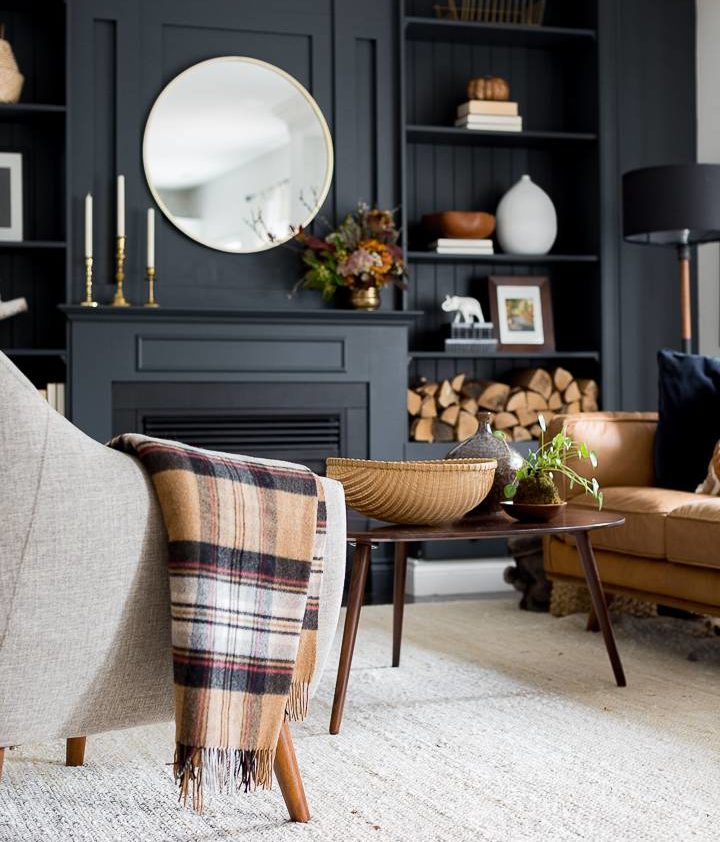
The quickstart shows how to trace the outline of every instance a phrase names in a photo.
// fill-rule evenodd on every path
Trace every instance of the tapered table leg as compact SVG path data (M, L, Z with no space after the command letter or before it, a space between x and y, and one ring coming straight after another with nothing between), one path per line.
M291 819L294 822L307 823L310 819L310 814L299 769L288 723L286 720L282 725L277 745L274 766L275 774Z
M593 607L591 607L588 617L586 626L586 630L590 632L600 632L600 626ZM614 595L605 593L605 599L607 607L610 608L614 599Z
M577 548L589 591L595 617L602 633L617 685L621 687L626 686L626 680L620 657L618 652L605 597L600 581L596 563L588 532L584 531L576 533Z
M399 667L400 658L403 624L407 562L407 545L404 541L395 543L394 564L393 623L393 638L392 667Z
M334 735L339 733L343 712L358 625L370 561L371 551L371 544L358 543L356 547L352 567L340 659L330 725L330 733Z

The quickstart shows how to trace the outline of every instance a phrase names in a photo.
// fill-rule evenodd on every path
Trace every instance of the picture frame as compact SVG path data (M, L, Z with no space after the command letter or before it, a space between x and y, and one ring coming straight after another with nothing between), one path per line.
M22 153L0 153L0 241L23 241L23 194L22 171Z
M549 278L542 276L488 276L491 317L494 324L498 341L497 350L501 352L522 352L555 351L555 342L550 283Z

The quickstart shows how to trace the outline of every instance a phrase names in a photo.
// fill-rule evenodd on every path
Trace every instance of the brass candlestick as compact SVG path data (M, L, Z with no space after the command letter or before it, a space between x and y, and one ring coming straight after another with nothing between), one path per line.
M155 278L156 272L155 268L149 266L146 271L148 286L148 299L144 306L146 307L155 308L159 306L159 305L155 298Z
M93 260L92 256L85 256L85 299L81 302L81 306L88 307L98 307L98 302L94 300L92 296Z
M124 297L124 280L125 276L124 272L125 256L125 236L118 236L116 240L117 244L116 251L116 272L115 276L116 284L116 291L113 299L112 306L119 307L126 307L130 306L130 302Z

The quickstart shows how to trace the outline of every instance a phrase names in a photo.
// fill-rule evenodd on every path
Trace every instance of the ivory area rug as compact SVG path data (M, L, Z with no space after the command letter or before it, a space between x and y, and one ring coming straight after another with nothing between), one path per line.
M629 685L626 689L615 688L600 635L585 633L580 615L559 619L519 611L511 599L408 605L401 667L390 669L390 606L364 609L342 732L336 738L327 734L340 634L309 719L295 730L295 741L313 819L306 826L289 824L279 790L229 798L210 797L201 817L179 806L168 766L173 750L172 725L146 727L89 738L84 769L63 767L64 744L27 745L8 754L0 790L0 838L5 842L225 842L229 840L298 840L399 842L428 840L512 842L714 840L720 835L720 638L697 637L698 624L666 619L614 618Z

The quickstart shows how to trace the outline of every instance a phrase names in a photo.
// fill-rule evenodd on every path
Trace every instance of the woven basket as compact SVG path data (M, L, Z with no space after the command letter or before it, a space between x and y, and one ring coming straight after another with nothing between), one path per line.
M4 26L0 26L0 103L15 103L19 100L24 82L24 77L19 71L11 45L4 37Z
M434 460L409 462L387 462L333 457L327 459L327 476L343 483L347 504L367 516L392 523L432 525L451 522L459 519L483 501L492 486L497 462L493 459Z
M481 22L485 23L542 25L545 12L545 0L451 0L445 5L434 5L435 15L444 19Z

